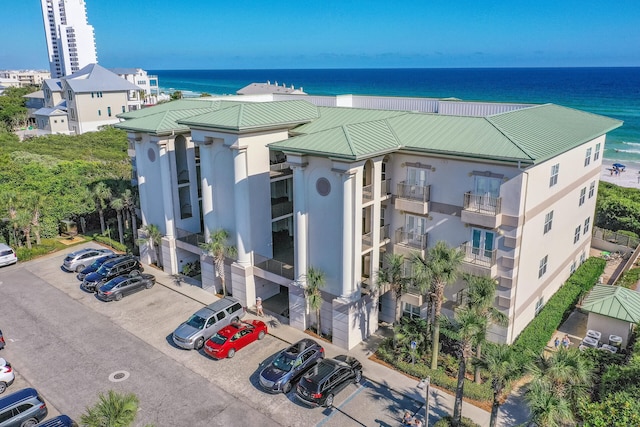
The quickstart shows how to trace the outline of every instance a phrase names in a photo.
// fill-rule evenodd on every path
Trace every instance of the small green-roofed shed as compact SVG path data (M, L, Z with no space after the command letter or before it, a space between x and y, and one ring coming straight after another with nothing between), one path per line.
M602 333L602 342L607 343L609 335L615 335L621 337L623 341L623 347L627 343L634 325L640 322L640 293L636 291L619 286L597 284L589 293L583 301L581 308L589 313L587 328L598 331Z

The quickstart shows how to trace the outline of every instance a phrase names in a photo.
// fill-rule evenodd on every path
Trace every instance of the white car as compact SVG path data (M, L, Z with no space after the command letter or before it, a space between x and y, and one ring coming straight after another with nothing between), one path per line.
M0 266L15 264L18 260L15 251L11 247L5 244L0 243Z
M12 368L9 362L2 358L0 358L0 394L4 393L8 386L9 386L15 381L15 376Z

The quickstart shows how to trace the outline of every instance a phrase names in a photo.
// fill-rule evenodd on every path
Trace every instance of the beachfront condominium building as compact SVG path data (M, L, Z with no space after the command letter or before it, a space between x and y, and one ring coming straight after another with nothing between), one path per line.
M72 74L89 64L97 63L97 53L93 26L88 24L85 0L41 0L42 12L51 74L51 78L57 78Z
M103 126L111 125L121 121L115 115L142 108L141 88L97 64L89 64L73 74L57 79L46 79L42 86L42 94L44 101L44 106L33 113L38 134L79 134L98 130Z
M0 70L0 79L9 79L18 82L18 86L24 87L25 86L40 86L45 79L51 78L50 72L43 70Z
M113 68L109 70L120 77L136 85L142 90L141 95L144 105L153 105L157 103L159 94L158 75L149 75L147 71L140 68Z
M552 104L538 105L470 102L452 100L351 96L326 97L273 95L183 100L120 115L125 121L116 125L129 133L130 153L136 166L143 224L155 224L163 234L160 261L165 271L175 275L201 263L201 287L221 291L212 260L200 247L215 230L226 229L238 255L226 262L226 287L248 307L260 296L266 309L292 326L303 330L318 323L305 300L306 273L312 267L325 273L326 285L322 288L321 327L337 345L349 349L373 333L381 322L392 322L397 314L394 292L377 280L377 272L386 265L386 255L424 256L439 240L463 252L462 272L495 279L497 295L494 305L510 318L507 327L492 327L490 339L510 344L589 253L597 190L606 133L622 125L620 121ZM400 309L405 316L429 316L426 294L413 288L402 296ZM461 279L446 290L445 312L451 314L465 299L465 281ZM142 247L142 256L150 263L154 252Z

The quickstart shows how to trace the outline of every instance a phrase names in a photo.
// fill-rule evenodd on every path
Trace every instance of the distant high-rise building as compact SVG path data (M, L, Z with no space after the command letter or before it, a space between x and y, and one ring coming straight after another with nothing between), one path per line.
M84 0L41 0L43 18L49 58L51 77L57 78L74 73L89 64L97 63L97 56L94 32L93 26L88 24L85 2Z

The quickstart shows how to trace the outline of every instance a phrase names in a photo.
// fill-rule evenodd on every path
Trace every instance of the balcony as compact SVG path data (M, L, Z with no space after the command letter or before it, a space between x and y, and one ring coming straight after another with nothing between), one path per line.
M290 280L294 280L294 267L286 263L276 260L277 259L268 258L256 263L255 267L260 269ZM257 259L260 256L256 256Z
M496 262L497 250L488 250L473 246L471 242L466 242L458 248L463 252L464 256L462 264L462 271L466 273L478 276L486 276L494 278L497 276L497 264Z
M367 185L362 187L362 195L363 203L373 200L373 198L372 185Z
M418 234L412 231L406 232L403 226L395 231L395 235L394 254L411 255L416 253L424 258L427 245L427 240L428 236L427 233L422 234Z
M271 218L273 219L292 214L293 212L293 202L289 201L287 197L283 197L279 198L271 198Z
M425 215L429 213L430 191L430 185L423 186L419 185L409 184L403 181L397 185L397 194L395 202L395 209L403 211L413 213L420 215Z
M197 233L177 228L176 231L176 239L178 242L182 242L190 246L189 248L183 248L194 252L201 252L200 245L206 243L206 239L204 233Z
M291 175L293 172L291 168L289 162L282 162L274 163L270 164L270 178L278 177L287 175Z
M480 226L492 229L499 227L502 223L501 202L501 198L487 195L479 195L468 192L464 194L463 209L461 213L461 220L466 223Z
M391 180L387 179L381 181L380 192L380 196L383 198L388 196L391 195Z

